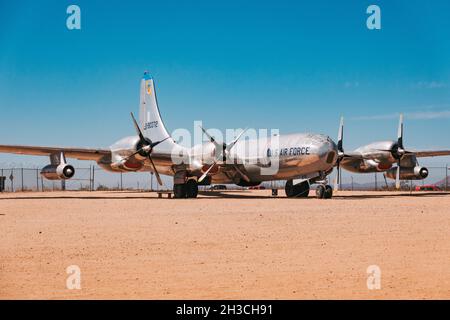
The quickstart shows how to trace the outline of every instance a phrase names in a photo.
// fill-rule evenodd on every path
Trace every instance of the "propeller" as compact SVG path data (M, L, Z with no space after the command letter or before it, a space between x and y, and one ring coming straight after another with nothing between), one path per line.
M400 114L397 138L397 143L396 147L394 147L392 151L393 156L397 159L396 183L396 189L400 189L400 180L401 164L401 160L404 154L405 154L405 150L403 144L403 114Z
M403 141L403 114L400 114L399 121L397 136L397 143L393 146L391 150L387 150L385 151L390 151L392 155L397 161L396 175L396 179L395 183L396 189L400 189L400 182L401 164L401 160L405 154L406 152L404 148Z
M337 145L338 153L338 157L336 163L337 168L337 172L334 185L334 189L337 191L339 190L341 182L341 172L340 163L344 156L345 155L343 147L344 127L344 119L345 118L341 117L339 129L338 134L338 141Z
M151 154L154 148L155 147L169 138L169 137L159 141L154 142L150 139L145 137L142 132L135 118L133 113L131 111L131 115L135 128L140 140L138 146L140 146L137 151L132 154L124 159L126 161L131 158L137 154L139 154L149 159L158 182L162 186L163 184L160 176L152 159Z
M247 128L242 131L232 142L228 144L224 143L221 144L216 141L213 136L210 135L204 128L200 126L200 127L205 134L215 146L216 150L216 158L207 170L203 174L198 180L198 182L202 182L208 175L214 166L220 161L225 162L231 150L235 145L241 137L247 130ZM249 177L235 164L231 164L236 171L245 181L250 182ZM217 154L217 150L221 151Z
M401 160L405 154L409 154L410 152L405 150L403 142L403 126L404 128L403 121L404 117L403 114L400 114L399 121L397 136L397 142L393 145L391 149L383 150L385 149L377 149L380 151L386 152L390 152L393 158L397 160L396 177L396 184L395 182L396 189L400 189Z

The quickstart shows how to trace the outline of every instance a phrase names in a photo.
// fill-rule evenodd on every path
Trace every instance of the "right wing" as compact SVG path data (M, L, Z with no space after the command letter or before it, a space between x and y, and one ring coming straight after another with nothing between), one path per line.
M97 161L106 156L110 156L112 151L104 149L82 148L58 147L49 147L31 146L9 145L0 145L0 153L6 153L26 155L43 156L49 156L62 153L63 152L66 157L70 158L74 158L80 160L90 160Z
M431 150L429 151L410 151L417 157L427 157L444 156L450 156L450 150Z

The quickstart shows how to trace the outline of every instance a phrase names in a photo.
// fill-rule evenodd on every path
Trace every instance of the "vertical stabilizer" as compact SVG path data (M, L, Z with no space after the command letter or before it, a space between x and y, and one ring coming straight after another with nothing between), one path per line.
M156 94L154 81L152 77L146 71L141 81L140 96L140 124L143 131L144 136L149 138L153 141L160 141L165 139L170 136L165 127L160 114L158 106Z

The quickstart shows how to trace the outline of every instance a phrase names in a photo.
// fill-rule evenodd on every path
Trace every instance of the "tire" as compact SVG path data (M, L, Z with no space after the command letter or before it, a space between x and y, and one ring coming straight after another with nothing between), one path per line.
M333 195L333 190L331 186L329 185L327 185L325 186L324 199L331 199Z
M308 181L306 181L300 184L295 186L297 194L296 196L300 198L308 198L309 194L310 188Z
M186 197L189 198L196 198L198 194L198 185L196 181L192 179L191 179L189 180L188 180L185 186L186 192Z
M294 191L293 185L293 181L292 180L288 180L285 185L285 192L287 197L290 198L295 196Z
M319 199L323 199L325 195L326 190L325 186L321 185L319 185L316 189L316 197Z
M180 199L181 198L186 198L186 184L175 184L173 189L174 193L174 198Z
M310 188L309 189L309 185L308 181L305 181L299 184L293 185L293 181L289 179L286 183L285 188L285 192L287 197L291 198L292 197L299 197L304 198L308 197Z

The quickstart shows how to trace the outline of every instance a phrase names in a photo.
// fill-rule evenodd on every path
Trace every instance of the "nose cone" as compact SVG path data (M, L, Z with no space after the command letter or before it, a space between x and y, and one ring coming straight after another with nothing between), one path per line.
M337 159L338 149L336 144L330 137L326 136L322 137L324 138L319 149L319 156L322 161L327 165L325 166L331 167L335 164Z

